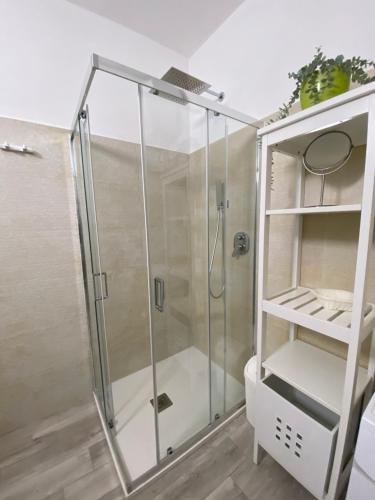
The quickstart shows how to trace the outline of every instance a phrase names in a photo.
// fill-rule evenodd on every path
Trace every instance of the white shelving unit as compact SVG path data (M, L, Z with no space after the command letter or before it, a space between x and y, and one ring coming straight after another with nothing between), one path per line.
M375 366L375 304L366 304L366 276L374 226L375 150L375 84L368 84L260 129L258 133L260 145L260 197L257 344L257 413L255 429L254 462L260 463L262 449L271 454L318 499L336 500L342 492L350 475L356 426L362 410L373 390ZM366 155L361 203L332 206L304 207L304 170L300 161L298 172L295 208L270 209L272 152L279 151L300 159L307 144L325 130L336 129L349 132L355 146L366 144ZM355 274L353 312L327 310L320 305L311 289L300 285L303 218L305 214L335 214L358 213L360 217ZM293 245L293 263L290 287L270 297L267 290L270 219L275 215L296 216ZM297 339L298 327L303 327L347 344L347 358L343 359ZM270 356L266 357L267 320L268 314L285 320L290 324L289 341ZM359 366L362 343L370 334L371 340L369 363L367 370Z

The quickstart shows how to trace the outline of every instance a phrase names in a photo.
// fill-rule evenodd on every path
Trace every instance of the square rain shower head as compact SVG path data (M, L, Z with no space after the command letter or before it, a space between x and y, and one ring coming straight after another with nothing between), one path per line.
M188 91L199 95L201 94L211 87L211 85L180 70L172 66L163 76L161 79L176 86ZM183 100L155 90L151 89L150 92L154 94L179 103L180 103L186 106L187 102Z

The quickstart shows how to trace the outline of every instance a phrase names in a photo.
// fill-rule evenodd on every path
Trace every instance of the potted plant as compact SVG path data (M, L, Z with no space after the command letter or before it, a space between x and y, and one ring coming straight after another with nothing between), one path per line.
M354 57L350 59L344 59L344 55L339 55L335 58L327 58L322 51L320 46L318 47L312 61L295 72L289 73L288 76L296 81L296 86L289 101L279 108L279 119L287 117L291 107L299 98L302 109L306 108L347 91L351 81L361 84L366 84L375 80L375 76L370 78L366 70L369 68L375 68L375 62L358 57Z

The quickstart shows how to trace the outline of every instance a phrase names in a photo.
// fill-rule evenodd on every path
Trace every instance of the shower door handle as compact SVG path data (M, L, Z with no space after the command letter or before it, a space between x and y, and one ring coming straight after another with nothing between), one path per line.
M95 300L97 301L107 299L109 296L108 287L107 274L106 272L103 272L99 273L94 273L94 286L96 283L96 278L100 278L100 280L103 275L104 279L104 295L102 295L102 287L100 287L100 292L98 297L96 293L95 294ZM95 289L96 291L96 287L95 285Z
M156 277L154 279L154 293L155 307L159 312L163 312L164 310L165 289L164 285L164 281L162 278Z

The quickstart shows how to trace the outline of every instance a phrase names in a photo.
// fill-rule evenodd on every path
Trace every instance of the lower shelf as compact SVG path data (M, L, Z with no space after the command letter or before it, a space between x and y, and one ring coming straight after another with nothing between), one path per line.
M299 340L296 340L285 344L267 359L263 363L264 368L330 410L340 415L344 386L346 366L346 360L342 359L323 350L306 343ZM355 397L356 401L360 398L370 380L366 370L359 366L358 372L357 385Z

